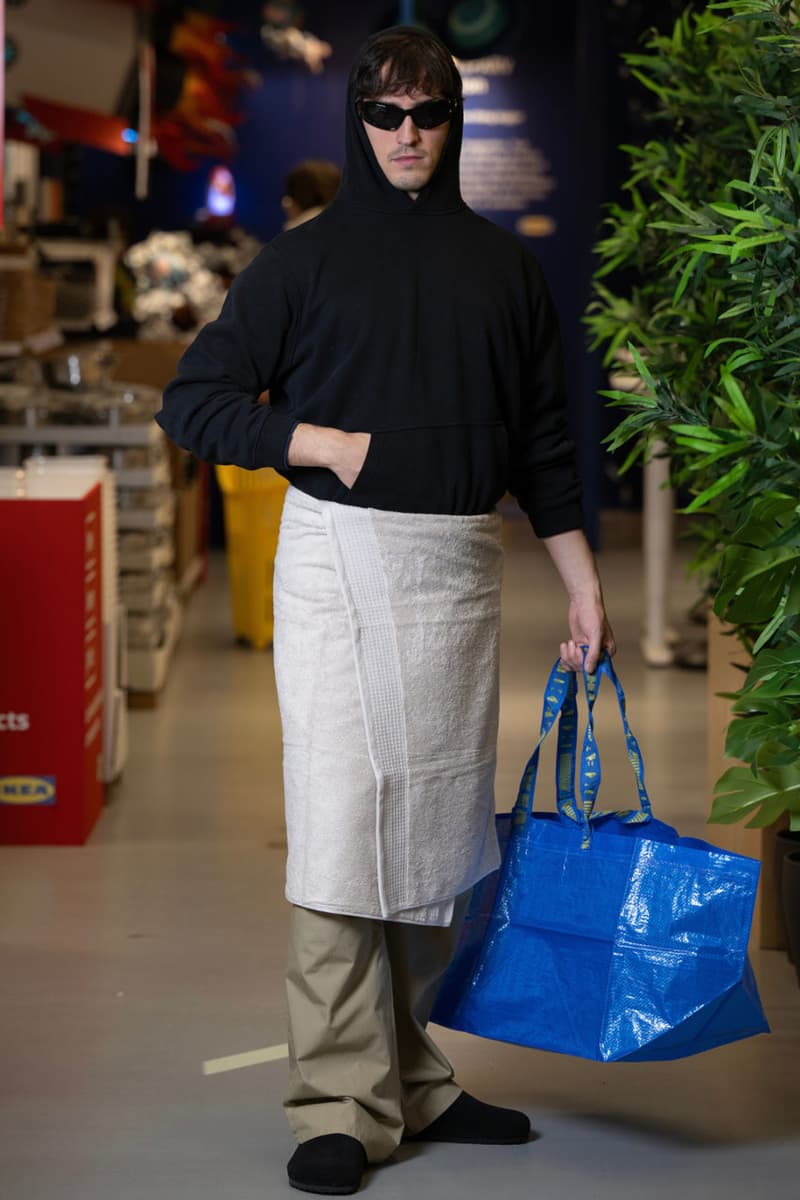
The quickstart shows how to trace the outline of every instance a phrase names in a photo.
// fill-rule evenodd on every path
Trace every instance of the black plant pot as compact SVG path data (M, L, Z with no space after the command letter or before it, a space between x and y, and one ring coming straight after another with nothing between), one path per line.
M782 909L782 879L785 857L792 852L800 851L800 832L793 832L787 829L777 833L775 839L775 852L774 863L775 885L779 903ZM784 915L783 922L786 948L790 961L797 962L792 950L789 938L787 922Z
M782 911L781 888L781 881L783 877L783 859L789 854L796 850L800 850L800 833L794 833L789 829L781 829L781 832L775 835L775 887L778 905ZM783 923L783 939L786 944L786 952L789 956L789 962L796 962L789 943L789 935L785 917Z
M800 987L800 850L795 850L784 857L783 864L781 897L784 917L787 929L788 944Z

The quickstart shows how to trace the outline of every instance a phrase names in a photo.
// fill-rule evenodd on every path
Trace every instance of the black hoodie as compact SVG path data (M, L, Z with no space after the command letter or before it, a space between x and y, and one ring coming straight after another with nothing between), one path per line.
M251 468L274 466L302 491L323 500L396 511L467 515L489 512L508 489L513 493L541 537L581 527L580 487L566 421L561 350L556 316L538 263L515 237L474 213L461 199L458 172L462 135L462 113L455 115L436 173L415 200L389 183L373 153L349 89L346 115L346 166L339 195L319 217L274 239L234 281L219 318L202 329L179 363L177 378L168 385L157 421L173 440L205 460ZM286 466L286 449L295 424L302 422L373 434L365 463L351 490L330 470ZM270 404L256 400L268 388Z

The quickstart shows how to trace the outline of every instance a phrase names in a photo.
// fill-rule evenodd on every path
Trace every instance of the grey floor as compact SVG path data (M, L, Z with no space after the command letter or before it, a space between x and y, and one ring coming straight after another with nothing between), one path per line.
M284 838L279 777L279 737L270 655L235 648L230 634L224 560L213 559L209 582L194 594L168 686L157 711L131 713L132 756L86 848L4 848L0 850L0 1192L1 1200L252 1200L289 1195L284 1167L293 1145L279 1108L286 1064L282 1058L207 1074L204 1063L284 1044L283 960L287 909L282 894ZM800 992L784 955L760 951L753 960L773 1033L669 1065L603 1066L437 1031L464 1087L490 1101L526 1108L540 1137L519 1148L410 1146L366 1178L365 1193L388 1200L415 1192L421 1198L535 1197L539 1200L640 1200L641 1196L746 1197L792 1183L800 1165ZM704 675L676 670L646 670L637 654L642 595L639 556L633 550L613 550L601 556L608 603L620 644L618 661L658 814L688 833L704 834ZM548 558L518 524L508 525L498 807L509 807L537 718L542 684L563 633L564 601ZM598 721L606 800L633 802L622 745L609 704ZM694 595L682 575L676 574L673 603L680 614ZM548 763L544 766L541 804L550 807Z

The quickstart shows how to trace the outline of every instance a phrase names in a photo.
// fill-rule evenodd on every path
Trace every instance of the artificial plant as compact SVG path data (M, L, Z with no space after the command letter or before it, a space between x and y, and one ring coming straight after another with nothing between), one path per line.
M611 403L628 411L609 439L612 450L633 443L627 462L647 454L656 440L666 443L674 481L692 494L686 511L698 514L699 550L695 566L705 574L717 615L732 626L747 652L749 668L734 701L725 752L748 765L729 768L717 783L710 821L766 826L788 811L792 829L800 827L800 262L800 0L727 0L685 10L670 35L649 34L644 53L624 56L639 79L658 98L651 125L656 136L643 147L629 147L628 202L610 208L587 319L595 345L605 344L608 365L627 348L641 383L636 392L605 392ZM619 296L607 278L623 270L636 282Z

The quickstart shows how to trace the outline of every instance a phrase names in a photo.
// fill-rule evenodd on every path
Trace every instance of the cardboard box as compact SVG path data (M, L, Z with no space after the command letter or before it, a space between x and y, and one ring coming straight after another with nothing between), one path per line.
M116 380L147 385L163 390L176 374L178 362L189 343L185 341L152 341L133 339L112 339L111 344L115 360L112 370L112 378Z
M18 342L49 329L53 324L56 299L56 286L54 281L44 278L31 269L8 270L0 269L0 342Z
M175 540L175 564L176 578L180 584L187 572L201 552L201 532L202 528L200 479L196 476L191 482L176 493Z

